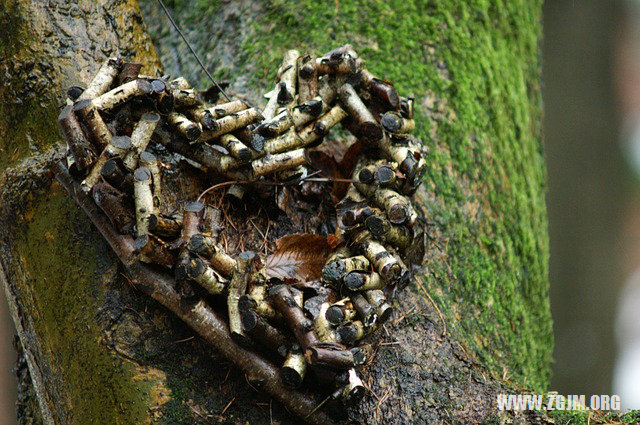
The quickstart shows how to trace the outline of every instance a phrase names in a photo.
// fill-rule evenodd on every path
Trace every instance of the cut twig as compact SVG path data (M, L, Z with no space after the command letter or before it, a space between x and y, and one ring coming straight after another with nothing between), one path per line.
M376 120L373 115L362 101L353 87L349 84L345 84L340 88L338 92L341 102L345 109L357 123L358 132L357 136L369 141L373 141L381 139L383 135L381 126Z
M62 111L58 117L58 122L61 130L67 142L70 151L73 156L77 168L82 171L88 168L95 160L95 154L89 142L86 138L79 122L73 111L73 106L68 104Z
M300 306L297 304L287 286L283 285L277 285L270 288L269 293L275 308L280 312L287 322L288 326L292 330L298 341L305 349L315 344L318 340L313 330L313 322L306 318Z
M151 172L145 168L138 168L134 174L134 198L136 209L136 221L137 235L139 236L148 235L148 230L149 218L154 211L153 193L151 188L152 178Z
M155 113L144 113L134 128L131 136L132 150L127 154L123 160L124 165L130 170L133 170L137 167L139 155L145 150L160 119L159 115Z
M131 148L131 141L129 137L125 136L113 136L107 146L93 164L91 170L81 184L82 190L86 192L90 191L93 186L99 181L102 169L105 163L112 158L118 158L122 159L128 153Z
M113 89L93 99L93 103L97 109L107 111L112 109L130 99L137 96L141 96L151 94L153 91L151 83L146 80L138 79L129 82Z
M106 61L105 61L97 73L82 94L78 99L79 100L92 99L97 97L108 91L115 79L122 64L121 58L110 58Z
M229 322L231 337L238 343L248 345L248 340L246 334L244 333L239 309L238 308L238 301L241 296L245 294L247 287L250 274L251 274L255 258L255 253L249 251L241 253L238 257L231 281L229 285L229 291L227 299L227 304L229 316Z
M91 100L87 99L78 102L74 104L73 109L74 113L81 119L86 126L88 131L88 135L94 147L100 152L107 146L112 135L103 119Z
M318 90L318 76L316 70L316 60L314 56L307 55L298 59L298 102L303 103L308 101L317 96Z
M300 387L304 378L306 373L307 365L304 354L298 351L299 352L290 351L283 364L281 371L281 378L285 386L292 388L296 388Z
M237 264L238 263L216 244L214 239L208 236L200 234L194 234L190 239L187 246L190 251L207 259L216 270L228 277L232 276Z

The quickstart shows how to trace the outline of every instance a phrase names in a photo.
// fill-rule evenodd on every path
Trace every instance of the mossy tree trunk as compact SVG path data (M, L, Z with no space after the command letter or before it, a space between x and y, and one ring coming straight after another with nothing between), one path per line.
M323 52L347 42L354 45L373 73L395 82L402 94L415 94L420 135L429 148L429 169L419 198L430 223L426 261L416 280L397 300L398 314L384 332L385 341L365 379L374 393L348 415L364 423L480 422L498 418L496 392L546 389L549 379L552 344L547 275L548 247L545 201L545 172L542 154L539 44L541 33L541 2L511 0L466 2L408 0L379 2L336 1L329 4L308 0L297 2L226 2L214 5L199 1L174 1L174 10L218 77L234 81L232 88L259 102L258 94L270 85L280 57L287 48ZM0 22L5 30L0 37L2 80L0 87L0 247L2 254L0 271L45 423L207 423L222 416L231 422L269 423L271 417L285 423L297 422L281 406L251 388L240 373L164 309L131 288L106 243L47 171L50 163L61 155L62 148L55 121L66 87L87 81L105 57L117 53L144 63L148 74L160 66L135 0L62 2L1 0ZM145 17L168 69L196 79L195 62L182 48L152 0L142 2Z

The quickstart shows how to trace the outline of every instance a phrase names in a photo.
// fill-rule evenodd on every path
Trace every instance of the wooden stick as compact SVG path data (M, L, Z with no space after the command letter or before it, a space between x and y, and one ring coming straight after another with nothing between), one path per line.
M98 158L94 163L89 173L81 183L82 191L89 192L94 185L99 181L104 164L111 158L123 158L128 153L131 148L131 139L127 136L113 136L107 146L102 152Z
M322 268L322 280L328 283L334 283L338 282L343 278L345 274L355 270L364 271L370 270L370 261L364 256L359 256L344 258L337 258L330 261Z
M346 83L337 91L344 108L356 122L358 130L356 136L367 141L375 141L379 140L383 137L382 128L373 115L362 101L351 84Z
M182 229L182 221L180 217L176 216L166 216L159 214L151 214L148 219L148 230L155 235L166 238L174 238L180 235L181 227Z
M224 134L232 132L253 123L264 119L261 113L255 108L249 108L233 114L227 115L215 121L215 125L216 129L211 131L204 131L200 139L202 141L209 141L218 137Z
M175 105L175 101L173 95L167 90L156 93L152 82L152 88L154 92L155 102L155 107L158 112L165 115L171 113L174 109Z
M155 155L147 151L145 151L140 154L138 161L139 168L140 167L148 168L152 175L153 185L154 205L158 206L162 204L162 174L160 166L160 162Z
M236 261L215 244L215 240L208 236L200 234L194 234L190 239L188 243L188 249L193 253L201 256L207 259L215 269L225 276L229 277L233 274L236 267Z
M197 140L203 132L198 123L194 122L190 120L184 115L177 112L173 112L167 115L167 122L184 137L188 140L191 141Z
M220 144L228 151L230 155L242 162L249 162L254 155L250 149L236 137L232 134L226 134L220 137Z
M402 116L406 119L411 120L413 119L414 109L414 97L410 96L411 97L401 97L400 100L400 104L399 104Z
M373 264L374 268L388 284L392 284L396 283L404 277L407 272L407 270L397 256L391 253L386 249L370 235L364 237L364 240L361 245L365 257Z
M176 281L181 282L185 281L189 276L189 271L191 267L191 257L188 248L188 244L192 236L200 232L199 226L203 215L204 205L199 202L190 202L183 206L182 217L183 217L180 238L180 249L177 262L174 268L174 274Z
M137 168L134 174L134 196L136 216L136 225L138 237L143 236L148 234L149 216L155 212L154 206L153 195L151 187L152 179L151 172L146 168Z
M238 301L241 296L245 294L247 287L250 274L251 274L254 262L256 256L254 252L249 251L245 251L238 256L231 281L229 285L229 290L227 298L227 303L229 318L229 324L231 336L237 343L248 345L248 336L243 332L243 328L239 309L238 308Z
M313 322L306 318L302 310L297 304L287 286L281 284L273 286L269 290L269 295L272 300L274 306L282 315L286 321L289 327L293 332L297 340L305 349L315 344L318 340L313 330Z
M360 402L363 397L365 393L365 388L355 369L350 369L348 372L348 383L341 391L341 398L343 402L347 405L354 405Z
M406 135L394 135L393 139L386 134L383 138L377 142L377 146L387 158L399 164L399 169L405 176L406 181L404 185L397 188L404 194L412 194L419 186L426 171L426 162L420 153L422 143L419 139Z
M188 90L192 88L192 87L184 77L179 77L169 82L169 88L172 90Z
M107 146L112 135L97 109L91 100L83 100L74 104L73 109L74 113L79 117L86 126L89 134L88 135L94 147L100 152Z
M392 111L384 114L381 118L380 122L384 129L392 133L411 133L415 128L415 123L413 119L406 119L400 114L396 112Z
M307 55L298 59L298 103L301 104L310 100L317 96L318 92L318 75L316 71L316 57L309 55Z
M355 187L364 195L371 199L374 203L384 209L389 220L394 224L401 224L406 223L412 226L417 217L410 200L406 197L388 188L379 188L374 186L361 183L354 183ZM359 170L357 166L353 177L359 179Z
M139 255L140 260L146 263L150 263L160 265L169 268L173 267L176 260L175 255L169 251L168 247L158 239L150 235L143 235L134 240L134 244L136 251Z
M78 170L82 171L88 168L95 160L95 153L91 147L91 145L85 136L81 126L77 118L73 112L73 105L67 105L61 112L58 117L58 123L62 133L66 140Z
M366 70L362 70L361 75L362 82L365 88L373 95L384 102L387 106L393 110L398 110L400 102L399 96L393 84L378 78Z
M179 108L193 108L201 106L202 104L196 93L194 89L177 89L179 90L174 90L170 93L173 95L174 105Z
M386 284L379 274L375 272L370 273L359 271L354 271L347 273L343 280L344 284L349 290L356 291L362 291L374 289L380 289L385 288Z
M267 318L272 319L277 317L277 313L271 304L268 300L267 291L267 287L264 283L255 281L250 284L249 289L249 295L255 304L252 308L261 316Z
M350 74L354 73L358 70L357 63L354 58L347 54L341 54L337 55L333 55L330 57L323 57L316 59L316 70L319 75L328 74Z
M232 101L215 105L207 109L212 115L214 119L218 119L228 115L233 114L247 109L250 107L244 101L240 100L234 100Z
M339 325L345 322L352 320L355 316L355 312L352 305L348 298L339 301L331 305L327 310L325 314L327 320L333 325Z
M281 369L280 375L284 385L290 388L298 388L301 386L305 376L307 368L307 364L303 353L299 352L290 351L285 360Z
M285 110L280 113L270 120L265 120L257 127L256 131L267 137L274 137L280 135L293 126L297 129L303 125L318 118L322 114L326 112L329 106L321 97L317 96L293 108L291 111Z
M377 314L377 308L371 305L367 299L360 293L357 293L349 295L352 301L355 309L357 313L360 317L365 327L372 327L376 322L378 317ZM351 273L357 273L356 271Z
M391 315L393 310L391 306L387 302L386 298L382 290L371 290L364 293L365 297L368 299L369 303L377 309L378 316L379 320L379 324L385 323Z
M127 234L132 230L135 219L133 212L125 205L125 195L104 181L93 186L92 195L95 203L104 213L109 219L116 230L122 234Z
M194 259L191 259L187 270L187 273L189 277L199 284L210 293L215 295L220 294L226 289L226 285L218 279L213 269L205 264L199 257Z
M359 321L353 321L351 322L347 322L338 326L336 332L339 337L341 343L347 346L351 346L364 337L366 333L365 328L363 322Z
M134 97L151 94L153 90L151 83L146 80L138 79L129 82L113 89L93 99L93 103L97 109L105 111L110 110Z
M349 350L327 348L321 345L313 346L306 349L305 357L310 364L319 365L335 369L339 369L347 370L352 368L358 364L353 352ZM357 353L359 362L363 360L360 348L354 351Z
M140 155L146 148L160 119L159 115L155 113L144 113L134 128L131 136L132 150L124 157L123 162L125 166L130 170L134 170L138 164L138 159Z
M288 107L295 97L296 91L297 67L297 61L300 55L298 51L294 50L290 50L285 53L281 66L278 71L276 85L275 89L270 94L269 100L262 113L265 119L269 120L276 115L278 107Z
M252 125L233 131L233 135L237 137L241 142L250 147L255 151L259 153L263 153L266 140L263 136L251 129Z
M102 177L111 185L126 194L131 195L133 192L133 177L130 173L125 173L117 160L113 159L110 159L105 162L100 173Z
M342 214L341 219L343 224L348 227L353 226L357 224L364 223L366 219L370 216L374 214L379 214L383 212L376 208L366 205L361 207L357 207L350 210L347 210Z
M269 324L258 312L251 310L241 310L243 331L254 340L274 352L282 356L287 356L289 342L286 336L280 330Z
M197 121L204 130L215 130L216 123L214 117L209 110L203 106L198 106L200 107L193 108L186 111L188 115Z
M253 161L251 164L253 178L257 178L264 175L273 173L297 167L306 163L305 150L303 148L283 153L272 155Z
M78 99L78 100L93 99L107 92L114 81L118 73L118 71L123 62L118 58L110 58L102 64L98 72Z
M366 219L365 223L370 232L377 238L398 248L404 249L410 246L413 241L413 229L403 225L397 225L393 224L382 215L374 214Z
M314 142L324 136L335 125L348 116L348 115L340 106L336 105L325 114L320 117L317 121L311 123L305 127L298 133L291 131L284 134L276 138L267 140L265 147L265 151L272 154L277 153L284 152L306 146Z
M323 302L320 308L319 314L316 317L314 323L314 329L317 336L320 341L325 342L337 342L338 340L337 336L330 322L327 320L326 313L331 304L327 302Z
M186 140L173 137L166 131L157 127L155 133L158 137L158 141L169 150L178 153L186 158L198 163L212 171L236 180L245 180L247 176L235 170L243 165L243 163L228 155L224 155L219 151L204 143L199 143L192 145Z

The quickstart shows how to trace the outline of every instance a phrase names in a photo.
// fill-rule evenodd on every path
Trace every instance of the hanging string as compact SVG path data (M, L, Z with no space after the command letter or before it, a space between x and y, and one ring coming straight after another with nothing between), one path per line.
M230 97L227 95L220 85L216 82L212 76L206 68L196 52L192 46L178 26L172 17L170 13L164 4L162 0L157 0L160 5L164 11L169 20L171 24L179 34L195 58L204 72L211 81L228 101L231 101Z

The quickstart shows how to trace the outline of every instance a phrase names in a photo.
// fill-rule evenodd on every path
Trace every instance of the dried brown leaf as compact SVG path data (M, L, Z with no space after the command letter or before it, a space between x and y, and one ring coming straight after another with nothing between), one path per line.
M331 246L327 243L327 238L319 235L309 234L290 234L281 238L276 241L276 252L268 257L266 261L266 272L268 278L275 278L283 280L290 279L295 279L301 282L316 280L321 279L321 271L332 251Z

